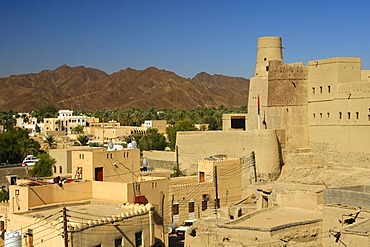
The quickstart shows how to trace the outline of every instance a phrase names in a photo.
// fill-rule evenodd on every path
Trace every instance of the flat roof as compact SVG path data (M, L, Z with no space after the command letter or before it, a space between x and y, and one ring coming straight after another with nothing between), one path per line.
M226 225L233 226L245 226L245 227L257 230L273 230L273 229L286 227L290 225L298 225L301 223L312 223L317 221L321 221L322 217L322 213L315 211L305 210L297 208L289 207L272 207L258 212L254 212L236 220L235 222L230 222Z
M34 209L21 215L32 218L33 218L35 222L40 222L40 224L46 224L50 223L57 225L61 223L62 210L66 206L69 224L67 226L74 228L75 231L81 230L92 226L104 224L121 220L125 218L131 218L133 217L147 214L152 206L150 203L144 205L125 203L118 203L95 200L88 200L90 201L79 202L61 205L49 205Z

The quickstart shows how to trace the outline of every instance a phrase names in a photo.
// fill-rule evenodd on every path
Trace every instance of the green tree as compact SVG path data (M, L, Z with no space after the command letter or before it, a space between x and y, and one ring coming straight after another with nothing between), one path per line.
M37 156L39 160L40 161L36 163L32 169L30 169L29 173L31 177L45 177L52 176L52 167L55 165L56 161L47 153L42 153Z
M20 143L22 139L29 139L27 131L19 128L15 127L6 132L2 133L0 133L0 163L8 163L13 164L20 163L23 159L21 147Z
M56 108L55 107L51 105L46 105L48 106L45 106L36 110L32 111L32 115L33 117L37 117L37 120L40 122L42 122L44 118L49 118L56 117L58 112Z
M78 125L72 128L72 133L79 134L83 134L84 132L84 126L80 125Z
M180 163L179 166L174 166L172 170L173 170L173 173L170 174L170 177L175 177L186 176L185 172L180 169Z
M53 149L55 147L56 143L55 139L53 135L49 135L46 137L46 141L48 145L49 150L50 149Z
M36 141L32 139L27 138L23 138L19 140L18 139L18 143L20 147L20 148L23 158L30 154L34 155L38 155L37 154L40 148L40 144Z
M164 150L166 146L166 140L164 135L159 133L158 134L158 130L153 128L148 128L150 129L147 129L146 133L140 140L138 144L139 149L144 150Z
M80 145L85 146L87 146L87 144L89 140L88 136L86 135L79 135L77 138L77 139L80 144Z
M9 191L5 189L1 189L0 194L0 202L7 201L9 200Z
M194 125L190 120L180 120L173 126L168 127L166 128L166 132L168 136L169 144L169 148L170 146L173 150L176 144L176 135L178 131L193 131L197 130Z

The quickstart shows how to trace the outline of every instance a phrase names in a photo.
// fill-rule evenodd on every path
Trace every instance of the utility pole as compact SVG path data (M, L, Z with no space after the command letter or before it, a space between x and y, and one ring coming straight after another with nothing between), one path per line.
M255 153L256 152L252 151L252 159L253 163L254 171L255 182L257 183L257 173L256 166Z
M177 144L175 148L176 156L176 167L177 171L175 172L179 173L180 170L179 165L178 151L178 147Z
M64 247L68 247L68 238L67 223L67 210L64 206L63 209L63 224L64 240Z
M165 196L163 192L161 190L160 192L162 195L161 205L162 209L161 215L162 219L162 223L163 239L163 243L165 243L165 229L164 214L164 204Z
M218 195L218 189L217 172L217 166L214 166L214 175L215 191L216 198L215 200L215 204L216 220L216 231L215 229L216 237L216 242L218 245L218 208L219 204Z

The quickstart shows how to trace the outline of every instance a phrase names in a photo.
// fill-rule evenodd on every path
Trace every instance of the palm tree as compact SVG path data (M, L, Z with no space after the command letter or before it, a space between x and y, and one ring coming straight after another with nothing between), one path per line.
M88 142L89 141L88 136L84 135L79 135L77 138L77 139L82 146L86 146Z
M38 151L40 146L35 140L26 138L23 138L18 141L18 145L19 144L21 150L22 156L25 157L30 154L35 155L36 155Z
M53 135L49 135L46 137L46 141L48 145L49 150L50 149L54 148L55 144L55 139Z

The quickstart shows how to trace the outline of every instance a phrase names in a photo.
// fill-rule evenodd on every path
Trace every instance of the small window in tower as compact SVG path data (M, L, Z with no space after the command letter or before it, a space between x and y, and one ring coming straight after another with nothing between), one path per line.
M342 112L339 112L339 119L342 119Z
M329 84L328 89L328 93L332 92L331 91L331 88Z
M317 117L316 116L314 112L313 114L313 118Z
M267 61L267 59L268 58L264 57L264 61Z
M269 66L266 66L266 71L269 71Z
M351 117L351 113L349 111L348 113L348 119L352 118Z
M322 86L320 86L320 93L322 93Z
M330 117L330 113L328 111L327 116L328 119Z
M322 113L320 113L320 118L322 118Z
M315 93L315 87L312 87L312 91L314 95Z
M359 119L359 112L356 112L356 119Z

